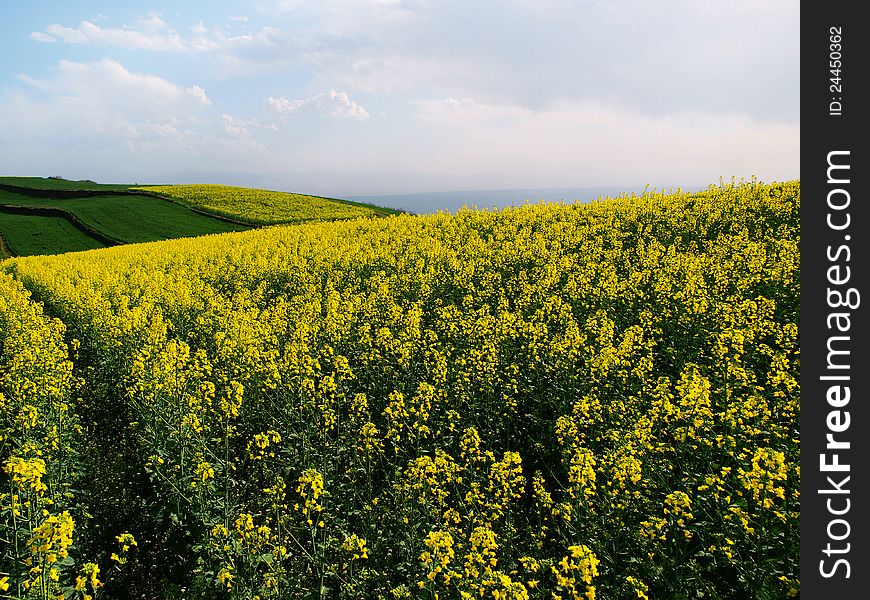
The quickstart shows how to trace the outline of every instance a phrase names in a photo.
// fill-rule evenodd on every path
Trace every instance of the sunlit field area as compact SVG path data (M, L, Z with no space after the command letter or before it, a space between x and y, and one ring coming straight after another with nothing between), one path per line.
M397 214L395 210L379 208L370 205L307 195L231 186L198 184L193 185L149 186L130 189L153 193L190 207L244 222L263 225L267 224L341 220Z

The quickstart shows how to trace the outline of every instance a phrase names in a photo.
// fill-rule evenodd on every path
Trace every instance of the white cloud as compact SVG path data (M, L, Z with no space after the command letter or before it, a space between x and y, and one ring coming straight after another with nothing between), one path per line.
M365 119L369 117L368 111L358 103L350 99L347 92L331 90L306 99L290 100L283 97L268 97L267 103L273 111L282 114L296 113L310 111L325 114L331 117Z
M190 47L190 43L182 39L180 35L169 27L167 23L157 17L152 17L139 23L139 28L104 28L90 21L82 21L76 29L56 24L46 26L45 33L35 32L31 37L40 41L46 41L48 37L72 44L91 44L131 49L141 49L166 52L183 50Z
M200 19L189 28L190 35L181 35L161 18L153 16L136 22L133 26L115 27L102 27L90 21L82 21L76 28L55 24L47 26L44 31L31 33L31 39L40 42L62 42L70 44L88 45L165 53L204 54L219 58L223 72L246 72L253 68L278 67L293 63L311 64L330 51L330 45L337 42L332 38L327 44L315 37L305 42L295 34L270 25L262 27L252 33L232 34L226 28L219 26L209 27ZM229 17L234 22L248 22L247 17Z
M269 152L257 138L261 136L268 140L278 132L276 127L255 118L243 118L216 112L205 89L197 85L182 85L161 77L132 71L116 61L106 59L88 63L60 60L51 76L43 78L18 77L23 84L0 93L0 161L14 172L39 173L52 168L61 173L112 181L137 181L182 169L203 170L203 164L218 169L255 169L269 159Z
M322 11L338 16L348 17L368 13L374 11L377 18L401 16L407 16L421 11L426 8L427 0L319 0L314 3L303 0L277 0L271 4L271 10L276 13L309 11L314 13Z
M153 108L158 111L183 104L193 106L209 106L211 103L204 89L197 85L183 87L157 76L130 72L117 61L108 58L96 62L84 63L62 60L58 63L56 79L47 81L31 80L36 86L62 94L82 98L99 98L102 103L120 107L127 106L136 107L157 105ZM135 100L137 96L142 99Z
M202 52L220 49L227 39L218 31L209 33L201 21L191 28L196 35L188 38L183 37L161 18L154 16L138 21L136 25L117 28L105 28L90 21L83 21L75 28L53 23L46 27L44 32L33 32L30 38L40 42L59 41L71 44L89 44L108 47L163 52Z
M224 131L231 136L249 138L260 130L264 130L277 131L278 129L274 124L264 123L257 119L246 119L224 113L221 116L221 123Z
M55 37L46 33L42 32L34 32L29 36L35 41L46 43L54 43L58 41Z
M375 51L365 51L351 61L324 65L325 72L320 78L338 82L342 86L370 92L388 93L407 92L418 93L422 90L437 90L443 93L469 93L469 88L463 82L472 80L477 69L474 64L466 58L445 59L407 54L380 54Z
M54 140L60 143L84 143L98 139L167 138L181 135L186 127L205 116L211 105L205 89L197 85L182 86L161 77L132 72L116 61L105 59L96 62L84 63L63 60L59 62L52 78L40 79L24 76L20 77L32 93L17 92L3 102L3 112L10 111L14 116L9 119L10 137L19 141Z
M409 92L419 96L477 97L489 102L513 102L535 110L563 101L610 102L657 115L697 110L720 114L741 113L769 121L797 123L799 112L799 37L794 35L800 20L797 0L739 0L734 3L712 3L699 0L669 0L661 4L640 0L620 0L615 2L555 0L482 0L472 3L462 0L401 2L397 0L322 0L317 2L279 0L273 4L279 23L282 10L309 30L331 34L345 43L341 51L310 54L308 64L324 88ZM765 78L752 77L759 56L765 56Z
M636 0L576 2L568 0L483 0L471 4L463 0L269 0L264 3L270 24L239 35L232 28L251 21L246 15L227 17L227 28L198 23L184 36L157 16L118 28L103 28L87 20L74 28L55 24L31 35L32 39L171 52L206 53L217 59L220 76L249 75L253 69L293 68L313 78L320 89L348 89L379 92L409 92L419 97L443 96L474 97L490 103L514 103L536 110L564 101L615 103L655 115L698 110L719 114L741 113L776 122L797 122L799 115L799 39L794 34L800 20L797 0L738 0L726 4L687 0L669 0L665 4ZM751 77L759 56L765 56L765 77Z

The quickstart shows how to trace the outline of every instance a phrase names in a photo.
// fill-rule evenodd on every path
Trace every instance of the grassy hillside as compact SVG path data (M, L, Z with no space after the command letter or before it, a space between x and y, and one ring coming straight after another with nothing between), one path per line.
M188 206L238 220L258 224L292 223L340 220L397 214L399 211L353 202L299 194L220 185L174 185L138 187L131 189L151 192Z
M89 227L108 237L123 243L143 242L246 230L248 226L215 219L162 199L141 194L129 195L94 196L79 198L41 198L6 192L0 189L0 204L53 208L58 208L69 212Z
M799 183L729 185L697 194L649 195L578 205L537 205L508 210L303 225L9 261L3 266L64 322L76 346L81 434L74 437L83 465L74 538L76 556L107 556L128 531L139 542L123 572L114 573L104 593L171 598L430 598L487 597L514 598L781 598L799 590ZM3 555L0 569L18 581L42 575ZM27 494L34 477L0 475L5 489ZM6 438L17 436L23 417L10 417ZM50 448L37 459L48 465L63 461ZM46 551L33 547L31 564L43 564ZM15 473L32 473L38 464L23 462Z
M247 230L250 226L214 219L192 211L184 207L156 198L144 196L99 196L92 198L66 201L58 204L80 217L83 221L110 236L127 243L159 240Z

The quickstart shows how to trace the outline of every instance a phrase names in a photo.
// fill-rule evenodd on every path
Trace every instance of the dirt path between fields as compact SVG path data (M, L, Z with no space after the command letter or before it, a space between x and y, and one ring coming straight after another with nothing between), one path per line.
M15 255L10 248L6 239L4 235L0 231L0 260L5 260L3 259L14 257Z

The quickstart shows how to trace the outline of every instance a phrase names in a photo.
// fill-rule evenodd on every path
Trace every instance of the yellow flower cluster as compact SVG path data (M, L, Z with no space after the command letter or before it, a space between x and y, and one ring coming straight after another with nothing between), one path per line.
M323 527L323 521L319 519L323 509L321 501L324 491L324 482L322 474L315 469L307 469L299 478L296 490L302 499L302 504L296 504L295 508L299 510L309 525Z
M751 463L752 469L747 472L742 468L738 470L741 483L746 489L750 491L754 500L762 502L764 508L772 508L776 499L785 500L785 488L788 472L788 467L784 453L768 448L758 448L754 452Z
M350 554L353 560L359 560L368 558L368 552L366 540L360 537L356 534L351 534L350 536L346 537L342 545L343 549Z
M75 590L82 593L82 600L92 600L102 586L102 584L99 579L100 567L95 563L85 563L82 567L79 575L76 577Z
M74 521L68 511L64 511L58 515L48 514L45 519L32 533L29 544L32 554L45 556L45 562L50 565L56 563L60 559L66 558L73 540Z
M596 473L595 469L596 463L593 453L589 450L584 448L578 448L571 458L568 481L571 485L569 492L572 498L576 498L583 500L594 497L596 489Z
M247 449L250 460L261 460L267 455L274 458L275 454L274 446L281 442L281 435L276 431L270 430L265 432L255 434L252 439L248 442Z
M455 482L459 467L451 457L443 451L438 448L434 458L426 455L414 459L408 467L403 482L404 489L416 495L419 503L427 507L437 515L443 511L444 507L452 486Z
M440 574L442 576L445 584L449 584L451 579L451 575L448 570L455 556L454 547L454 541L452 536L449 532L443 531L434 531L429 533L423 541L426 550L421 553L419 558L428 570L426 578L433 583ZM421 582L421 587L425 587L425 582Z
M19 457L12 457L6 461L4 468L4 472L12 476L12 482L19 486L27 488L33 492L43 492L47 490L47 485L41 480L46 473L44 460L38 458L26 459Z
M627 576L626 581L631 587L636 594L638 600L649 600L647 593L649 591L649 587L644 583L640 580L632 576Z
M117 552L112 553L111 560L121 565L126 564L127 560L127 555L132 548L138 546L138 544L134 536L128 532L125 532L115 537L119 547Z
M570 554L563 557L558 564L551 567L552 571L555 575L557 586L566 593L568 598L584 598L588 600L596 600L596 587L592 583L593 578L598 576L598 570L599 560L588 546L582 545L568 547ZM553 594L554 600L562 598L561 594Z

